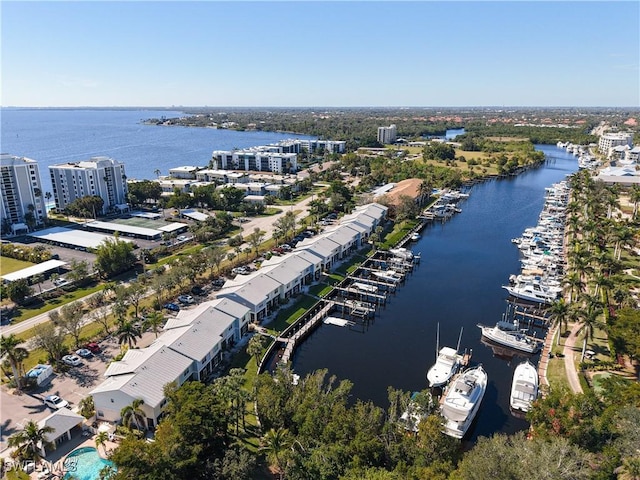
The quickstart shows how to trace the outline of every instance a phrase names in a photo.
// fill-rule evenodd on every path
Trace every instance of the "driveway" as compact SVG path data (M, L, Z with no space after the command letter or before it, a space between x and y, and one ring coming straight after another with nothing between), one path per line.
M104 380L103 375L109 363L121 350L116 338L111 337L100 343L102 352L88 359L83 359L83 365L76 367L69 367L64 371L56 372L49 383L34 390L17 395L10 392L4 384L0 390L0 452L6 449L8 437L20 429L22 425L31 420L38 421L50 415L53 411L43 405L43 399L48 395L56 394L70 403L70 408L75 410L84 397ZM155 334L146 331L136 346L140 348L147 346L155 340Z

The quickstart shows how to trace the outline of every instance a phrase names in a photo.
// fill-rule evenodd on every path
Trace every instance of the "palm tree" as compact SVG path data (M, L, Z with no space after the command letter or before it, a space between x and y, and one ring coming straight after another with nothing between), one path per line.
M106 442L108 439L108 433L105 431L100 431L97 435L95 439L95 444L97 449L101 448L102 446L106 456Z
M144 411L140 408L145 402L141 399L135 399L132 404L127 406L122 409L120 413L122 420L122 424L128 428L131 428L134 424L136 429L140 430L144 430L146 415Z
M140 330L134 326L132 322L124 322L118 330L117 332L119 344L122 346L125 343L129 345L129 348L133 348L133 346L137 344L137 339L142 337Z
M292 446L293 441L288 429L282 428L276 429L271 428L263 437L261 450L266 452L268 458L273 461L278 471L281 480L284 478L284 472L283 465L285 453Z
M162 172L158 169L155 169L154 172L155 175L159 178L159 177L161 173Z
M25 348L18 346L23 342L13 334L12 334L7 337L4 336L0 337L0 356L6 355L10 363L17 390L21 390L21 377L20 372L22 361L26 359L28 355L28 351Z
M43 459L42 450L53 445L47 439L47 434L54 433L54 428L50 426L46 426L42 428L34 421L27 422L22 431L17 432L9 437L8 442L9 447L14 448L19 458L23 460L32 460L36 465Z
M560 299L552 304L549 310L550 318L553 325L558 325L559 329L557 340L558 345L562 330L566 331L567 327L569 307L565 302L564 299Z
M147 315L144 322L145 326L151 329L154 333L157 339L158 335L159 326L160 327L164 321L164 316L161 312L157 311L153 311Z
M632 219L636 220L635 219L638 212L638 206L640 202L640 186L636 185L635 185L631 187L630 196L630 200L633 204L633 210Z
M263 343L263 337L259 334L255 334L249 341L247 347L247 354L255 358L256 365L259 365L259 360L264 348Z
M623 465L617 468L614 472L618 474L618 480L640 480L640 457L628 457L623 460Z

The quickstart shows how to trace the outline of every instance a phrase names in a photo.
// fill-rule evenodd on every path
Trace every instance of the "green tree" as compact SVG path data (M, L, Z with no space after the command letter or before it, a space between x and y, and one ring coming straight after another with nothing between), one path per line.
M131 348L137 344L137 339L142 337L140 330L131 322L124 322L120 327L116 333L118 337L119 344L121 345L127 344Z
M287 454L293 444L293 439L288 429L284 428L271 428L262 438L261 443L262 445L260 449L265 453L277 470L281 480L284 479Z
M33 291L29 285L26 279L20 279L10 282L6 287L6 293L10 299L16 303L21 304L29 297L32 295Z
M264 348L264 341L263 337L259 334L255 334L249 341L247 347L247 353L256 360L256 365L259 365L260 357L262 355Z
M153 311L147 315L144 321L144 325L152 330L157 339L158 335L159 327L161 327L165 320L164 316L161 312L157 311Z
M135 399L131 404L126 406L121 410L120 415L122 420L122 424L128 428L134 427L138 430L146 430L146 414L141 408L144 403L143 399Z
M95 440L96 449L103 448L105 455L106 453L106 443L108 439L108 433L105 431L101 431L96 435Z
M59 361L65 351L64 342L64 332L51 322L46 322L35 326L33 329L33 335L31 338L31 345L36 348L40 348L44 350L52 361Z
M54 428L50 426L40 428L37 422L31 420L26 423L21 431L19 431L9 437L8 442L9 447L14 448L17 455L21 460L32 460L35 465L39 464L43 457L41 447L51 448L52 444L47 439L47 435L54 432Z
M13 334L6 336L0 336L0 358L6 355L11 367L13 377L15 381L17 390L21 390L22 385L21 366L23 361L28 357L28 351L19 345L23 342Z
M74 339L75 349L80 348L82 328L84 324L83 315L84 311L81 303L77 301L72 303L64 305L59 311L60 315L57 323L62 330L72 336Z
M96 252L96 259L95 264L97 269L103 277L111 277L128 270L133 267L136 262L136 258L133 252L133 246L131 242L120 240L117 236L112 239L105 239L102 244L97 247Z
M261 230L257 227L255 227L252 233L247 236L247 241L254 249L257 255L260 245L264 239L265 232Z

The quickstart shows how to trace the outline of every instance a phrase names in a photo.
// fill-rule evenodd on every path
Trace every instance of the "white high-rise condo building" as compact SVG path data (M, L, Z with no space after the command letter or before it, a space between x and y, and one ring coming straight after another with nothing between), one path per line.
M7 154L0 154L0 164L2 199L0 210L3 231L12 231L13 233L42 224L46 218L46 211L43 192L41 186L38 165L36 161L28 158Z
M397 134L396 126L397 125L393 124L388 127L378 127L377 139L380 144L390 144L396 142Z
M606 133L602 135L599 139L598 148L601 153L608 156L613 148L617 146L623 146L628 145L631 149L633 146L633 133L620 132L616 133Z
M127 185L125 171L123 163L108 157L93 157L86 161L54 165L49 167L55 200L56 208L62 210L75 200L87 196L98 196L102 198L104 203L102 212L95 212L104 214L116 210L122 210L126 208L127 196Z

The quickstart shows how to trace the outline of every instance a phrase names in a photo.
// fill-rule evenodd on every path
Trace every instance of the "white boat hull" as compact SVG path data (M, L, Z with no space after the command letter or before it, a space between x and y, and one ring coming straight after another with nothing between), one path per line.
M445 420L444 425L444 433L452 437L460 439L464 437L477 413L486 390L488 377L481 365L467 370L458 375L448 387L441 409L442 414Z
M541 346L539 342L534 341L525 335L518 332L507 332L498 328L497 326L491 327L481 325L477 325L481 328L482 334L485 338L495 343L520 351L531 354L535 353L540 350Z
M531 362L526 361L519 364L515 369L512 383L510 399L510 407L514 410L525 412L529 411L533 402L537 399L538 394L539 382L537 371Z

